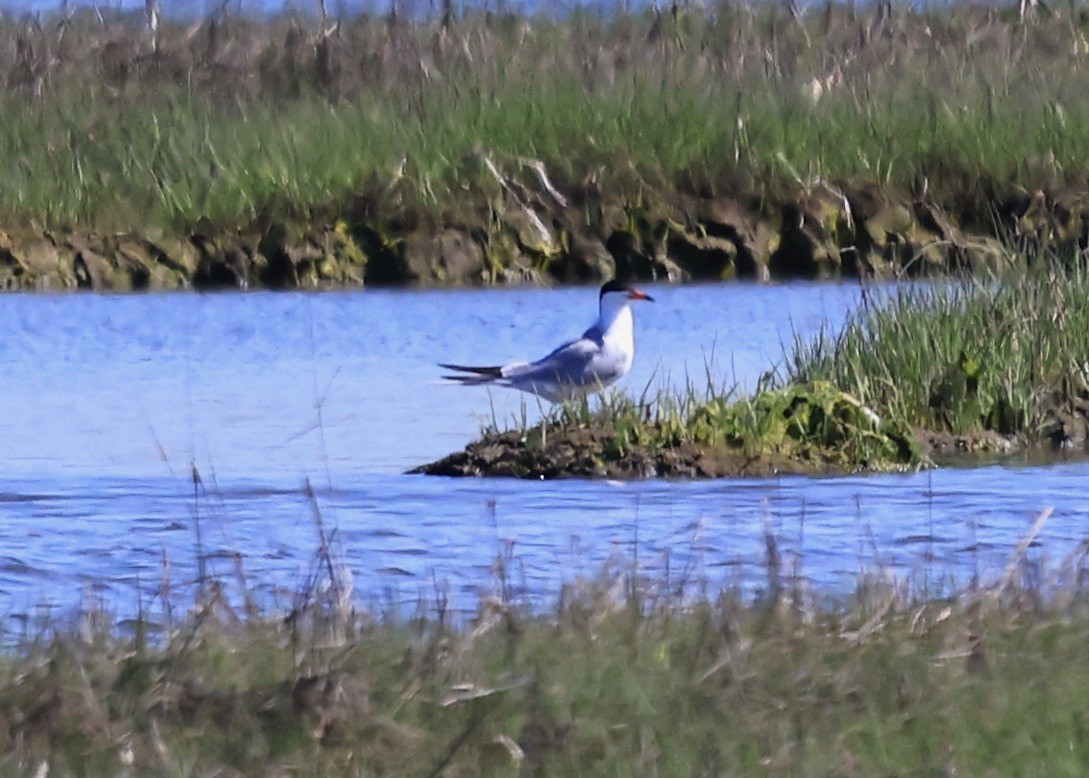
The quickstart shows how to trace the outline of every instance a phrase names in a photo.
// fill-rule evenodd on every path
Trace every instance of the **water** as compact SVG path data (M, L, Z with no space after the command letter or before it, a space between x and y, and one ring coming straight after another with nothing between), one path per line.
M112 296L7 295L0 305L0 552L0 612L10 617L40 608L66 609L92 598L125 613L137 600L182 590L197 577L197 527L213 573L244 576L248 587L282 603L315 571L315 508L335 540L361 598L408 604L439 589L465 608L494 585L494 559L510 552L509 586L528 599L553 597L562 581L596 573L609 558L640 564L651 575L697 575L710 581L760 586L766 531L776 536L784 559L821 590L846 591L873 564L936 583L1000 575L1013 547L1043 508L1055 508L1041 535L1041 552L1057 560L1084 540L1089 508L1086 464L948 470L900 476L623 483L437 479L403 474L408 468L458 449L475 436L482 420L538 416L537 402L514 392L445 386L436 361L488 363L538 355L562 338L577 335L595 314L595 289ZM839 326L859 297L854 285L795 284L772 286L726 285L649 288L658 302L636 307L637 364L622 385L630 391L706 377L750 387L779 359L792 334Z

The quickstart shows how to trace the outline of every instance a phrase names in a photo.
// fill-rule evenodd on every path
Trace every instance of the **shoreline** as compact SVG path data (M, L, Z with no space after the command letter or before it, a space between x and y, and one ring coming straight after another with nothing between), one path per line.
M937 203L877 193L871 186L842 191L825 186L823 192L759 206L777 213L771 217L745 208L745 198L671 195L673 202L651 213L620 202L589 201L565 209L554 203L509 208L488 226L490 203L478 202L479 223L400 227L344 217L328 222L259 224L240 231L172 233L159 229L119 233L0 229L0 291L110 291L171 290L509 286L599 282L618 275L665 282L863 278L884 279L945 275L970 271L999 271L1039 253L1077 251L1089 245L1089 192L1062 195L1086 203L1084 210L1042 191L986 204L999 217L989 234L959 226ZM611 216L590 224L579 216L588 210Z
M686 443L666 448L635 448L616 457L606 453L613 442L604 426L594 429L557 432L545 436L547 444L533 443L529 437L540 434L538 428L525 433L515 431L495 435L489 434L467 445L463 450L411 469L408 474L460 477L509 477L533 480L576 478L612 480L762 478L785 475L837 476L867 473L912 472L926 468L958 466L967 458L977 465L1019 456L1058 456L1063 451L1048 444L1031 445L1017 436L1003 436L990 431L958 435L918 429L912 431L913 442L903 441L905 457L863 463L847 461L841 451L815 448L802 456L778 450L747 453L744 445L730 446ZM1089 456L1083 448L1080 456Z

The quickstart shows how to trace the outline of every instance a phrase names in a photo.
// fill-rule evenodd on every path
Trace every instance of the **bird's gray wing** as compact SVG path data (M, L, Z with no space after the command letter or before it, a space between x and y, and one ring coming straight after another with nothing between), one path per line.
M531 363L519 365L510 365L504 369L504 377L512 381L527 382L537 380L576 385L586 385L598 382L600 378L595 370L597 359L601 351L601 344L589 338L581 338L563 344L544 357Z

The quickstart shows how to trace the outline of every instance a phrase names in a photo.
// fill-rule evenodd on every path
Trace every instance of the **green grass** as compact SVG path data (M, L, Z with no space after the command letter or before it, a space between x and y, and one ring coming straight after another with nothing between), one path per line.
M10 221L36 221L50 228L237 227L281 211L302 219L336 212L356 196L387 218L455 218L467 194L487 200L489 182L470 161L485 155L511 176L523 157L540 159L562 192L600 191L645 208L673 201L676 191L765 194L857 179L907 188L924 185L985 221L987 188L1058 186L1089 171L1089 109L1082 98L1089 85L1089 22L1078 8L1027 20L958 6L925 12L893 7L891 15L829 6L796 19L777 7L722 4L709 17L695 10L559 20L481 15L456 20L452 25L368 17L348 20L323 39L313 21L223 22L191 31L166 24L155 56L132 21L48 20L40 31L3 22L0 39L13 50L49 51L53 60L0 58L0 70L14 86L1 98L0 165L12 172L0 192L0 212Z
M602 448L602 458L623 457L635 451L675 448L690 444L701 448L734 450L747 460L768 456L848 469L897 467L917 464L922 457L909 429L897 420L875 422L861 403L828 381L796 383L773 389L769 387L749 396L719 389L709 383L703 392L690 383L683 392L661 388L651 402L646 396L636 401L621 394L610 394L599 407L588 402L560 408L531 433L530 444L547 447L549 433L560 438L581 429L608 430Z
M840 333L824 333L814 340L796 342L778 382L785 384L813 381L829 381L882 414L928 429L962 433L990 430L1039 442L1056 433L1062 421L1082 414L1089 391L1089 275L1082 260L1061 262L1040 258L1036 267L987 278L975 277L923 285L898 285L890 291L875 288Z

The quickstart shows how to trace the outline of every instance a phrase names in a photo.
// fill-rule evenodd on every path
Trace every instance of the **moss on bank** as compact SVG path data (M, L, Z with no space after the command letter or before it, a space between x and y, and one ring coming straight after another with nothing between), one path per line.
M922 465L924 452L910 427L894 421L884 421L852 397L824 382L759 393L753 399L731 402L721 397L693 407L685 417L657 415L621 400L596 413L563 414L532 429L489 433L462 451L411 471L430 475L501 476L527 478L588 477L626 478L760 476L782 473L811 474L865 469L892 470Z
M185 233L155 228L113 233L18 228L0 231L0 289L125 291L197 288L333 288L411 284L429 286L498 285L592 282L620 275L666 281L787 278L894 277L944 274L966 268L994 270L1013 258L1003 241L1012 235L997 221L992 232L972 234L961 229L935 204L887 195L868 217L852 203L862 190L845 189L838 198L809 203L803 194L779 204L758 201L755 194L719 198L697 197L666 188L651 195L661 204L634 203L609 194L591 194L563 206L543 195L530 202L492 202L469 193L457 220L435 215L405 224L367 215L368 203L328 221L265 217L241 229L209 229ZM1061 249L1086 238L1079 230L1056 229L1057 219L1041 209L1036 229L1047 236L1036 244ZM1078 209L1072 218L1089 220L1089 210ZM1016 209L1009 214L1013 222L1024 216Z

